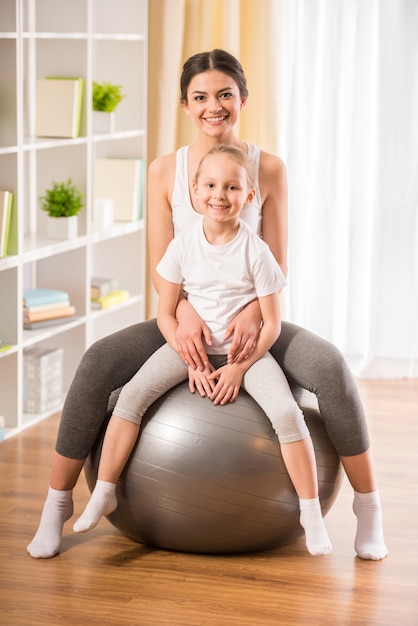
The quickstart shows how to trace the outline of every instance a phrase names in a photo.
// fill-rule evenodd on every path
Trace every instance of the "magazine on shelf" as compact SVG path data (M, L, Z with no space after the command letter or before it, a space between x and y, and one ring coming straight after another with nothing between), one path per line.
M67 292L59 290L47 288L36 288L32 289L28 289L23 291L23 307L29 307L39 305L52 304L58 302L63 302L69 300L69 295Z
M79 319L79 317L75 315L65 317L57 318L46 320L42 320L34 322L24 322L23 325L24 330L36 330L57 325L62 325L75 320Z
M91 280L91 300L97 299L106 295L113 291L115 291L117 282L115 278L107 278L93 277Z
M113 202L114 221L134 221L142 218L142 203L145 160L139 159L115 158L96 159L94 171L94 199L112 198Z
M70 302L67 298L67 300L53 302L51 303L37 305L27 306L24 307L24 313L43 311L50 310L54 308L61 308L70 306Z
M97 299L93 299L91 302L91 309L105 309L110 307L121 303L129 299L130 295L129 291L125 290L116 290L104 296Z
M80 130L83 93L83 79L78 77L49 77L37 80L36 107L36 136L41 137L74 138L79 136Z
M38 311L24 311L24 317L23 315L24 322L35 322L40 321L67 317L75 315L76 310L73 304L65 307L55 307L50 309Z
M7 256L8 251L9 237L12 213L13 199L13 193L5 190L0 190L0 258Z

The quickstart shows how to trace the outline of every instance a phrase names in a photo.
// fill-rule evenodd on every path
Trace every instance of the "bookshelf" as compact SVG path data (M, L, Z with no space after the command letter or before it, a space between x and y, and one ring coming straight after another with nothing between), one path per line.
M42 413L23 412L24 356L35 348L63 350L63 399L82 355L92 342L126 326L145 319L146 265L145 219L116 222L102 230L94 218L94 182L95 162L99 159L140 159L146 163L147 75L147 0L2 0L0 4L0 189L13 192L14 200L8 255L0 259L0 339L10 347L0 350L0 414L5 418L7 438L59 410L60 405ZM37 80L52 77L83 77L84 84L79 136L73 137L36 137ZM47 216L40 208L40 198L54 180L63 181L71 178L84 197L84 207L78 215L78 235L72 240L52 240L47 237ZM67 323L34 330L23 330L22 292L37 287L68 291L78 314ZM92 80L122 84L126 96L116 110L115 129L109 132L94 132L91 104ZM90 279L96 276L115 278L118 289L129 291L129 299L101 311L90 307ZM141 197L145 207L145 180Z

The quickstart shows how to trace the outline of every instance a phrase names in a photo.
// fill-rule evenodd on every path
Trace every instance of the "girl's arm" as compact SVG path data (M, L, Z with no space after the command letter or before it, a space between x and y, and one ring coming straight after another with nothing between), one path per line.
M244 374L250 366L269 350L280 335L281 327L280 300L280 292L275 293L258 299L261 311L263 321L255 349L251 355L244 361L237 364Z
M159 281L160 289L157 312L157 323L160 330L167 342L173 349L177 351L176 334L178 323L176 317L176 310L181 288L181 285L167 281L160 276Z

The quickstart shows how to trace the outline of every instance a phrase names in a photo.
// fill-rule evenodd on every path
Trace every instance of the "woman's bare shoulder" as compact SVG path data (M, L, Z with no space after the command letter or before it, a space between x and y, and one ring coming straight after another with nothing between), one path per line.
M259 179L260 190L264 201L272 192L277 194L277 190L286 193L287 187L287 170L284 161L276 155L263 151L260 152Z
M271 171L273 169L276 173L280 173L284 174L286 171L286 167L285 163L282 158L278 156L268 152L261 150L260 153L260 168L267 171Z
M156 157L149 165L149 173L153 175L161 176L165 176L175 170L176 160L176 153L173 153L165 155Z

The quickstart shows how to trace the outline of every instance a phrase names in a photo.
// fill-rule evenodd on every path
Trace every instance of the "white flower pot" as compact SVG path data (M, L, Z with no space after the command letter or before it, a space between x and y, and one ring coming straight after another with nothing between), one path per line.
M49 239L57 239L68 240L76 238L78 234L78 215L67 217L47 217L47 235Z
M93 132L100 133L115 132L115 112L111 112L111 113L103 111L92 111L92 120Z

